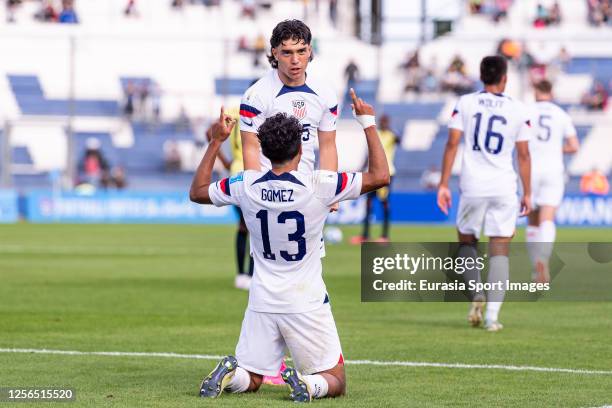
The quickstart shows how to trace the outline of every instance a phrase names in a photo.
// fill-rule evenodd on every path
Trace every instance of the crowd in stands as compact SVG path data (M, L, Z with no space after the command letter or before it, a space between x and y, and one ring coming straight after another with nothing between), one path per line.
M464 61L461 56L456 55L442 74L437 73L436 59L433 59L429 65L425 66L421 63L418 49L413 53L408 55L405 61L398 67L404 72L404 92L428 93L437 92L448 92L460 95L474 91L476 86L476 80L469 75Z
M74 6L74 0L62 0L60 5L57 1L51 0L40 0L40 7L34 15L34 19L41 21L68 24L76 24L80 22ZM10 23L16 22L15 12L20 7L24 0L6 0L6 21Z
M555 1L550 7L546 7L541 3L537 4L536 14L535 18L533 22L533 26L537 28L541 28L553 25L560 25L562 17L560 5L558 1Z
M508 10L512 6L513 0L469 0L469 6L471 14L480 14L488 16L495 22L498 22L507 17Z
M595 26L612 25L612 0L586 0L588 5L588 17L589 23Z
M141 81L133 80L128 81L124 89L123 115L129 120L139 120L145 122L150 122L159 123L161 114L161 90L158 84L154 81L146 79Z

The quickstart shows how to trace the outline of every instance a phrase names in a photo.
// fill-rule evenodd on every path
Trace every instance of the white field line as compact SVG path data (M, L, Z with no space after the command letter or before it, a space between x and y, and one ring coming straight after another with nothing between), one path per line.
M346 360L347 365L384 366L419 367L432 368L469 369L493 369L511 371L527 371L561 373L592 375L612 375L612 370L595 370L528 366L476 364L446 363L395 361L356 360ZM219 360L224 356L216 355L188 354L183 354L167 352L162 353L156 352L123 352L101 351L81 351L37 349L0 348L0 353L50 354L61 355L91 355L95 356L132 357L150 357L173 358L191 359L212 360Z

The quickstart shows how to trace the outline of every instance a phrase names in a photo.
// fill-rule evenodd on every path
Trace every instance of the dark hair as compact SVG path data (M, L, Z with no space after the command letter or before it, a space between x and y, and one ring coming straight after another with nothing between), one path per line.
M480 66L480 78L482 82L486 85L493 85L501 83L502 78L507 72L507 61L505 57L499 56L487 56L482 59Z
M296 43L302 41L308 45L311 43L312 37L311 31L307 25L301 21L295 19L293 20L285 20L277 24L272 33L270 40L271 48L275 48L282 44L285 40L294 40ZM273 69L278 67L278 62L271 52L267 57ZM311 53L310 62L312 59L312 55Z
M301 144L301 140L303 128L298 119L283 112L281 112L271 117L267 118L259 128L257 135L261 145L262 153L274 164L282 164L292 159L298 154Z
M544 79L535 84L534 87L537 90L543 93L550 94L552 91L552 83L548 80Z

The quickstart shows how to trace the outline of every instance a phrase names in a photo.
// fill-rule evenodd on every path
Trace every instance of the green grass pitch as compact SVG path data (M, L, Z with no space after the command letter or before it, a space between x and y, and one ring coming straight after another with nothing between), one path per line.
M234 226L112 225L39 225L19 224L0 226L0 348L149 352L222 355L234 352L248 294L234 289ZM500 334L467 327L465 303L390 303L364 304L360 303L359 248L345 244L327 247L324 273L346 359L533 366L612 371L612 303L550 302L505 304L500 316L506 327ZM594 407L612 404L612 375L475 369L353 365L347 364L348 394L345 398L315 401L320 406L381 407ZM102 407L272 407L290 404L287 388L264 386L257 394L223 395L219 400L202 400L196 395L200 379L214 367L216 361L172 358L76 355L21 354L0 352L0 387L69 386L76 389L77 401L65 406ZM421 226L393 226L391 235L395 241L452 241L456 237L451 227ZM558 238L563 241L612 241L609 229L559 229ZM344 228L345 240L357 231L356 226Z

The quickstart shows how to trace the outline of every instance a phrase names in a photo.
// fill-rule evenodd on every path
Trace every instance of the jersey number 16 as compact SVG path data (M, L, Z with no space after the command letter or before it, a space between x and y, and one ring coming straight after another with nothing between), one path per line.
M485 138L484 142L484 146L487 152L491 154L498 154L502 148L504 139L502 134L493 130L494 123L499 122L504 126L508 121L502 116L496 115L492 115L489 119ZM483 114L479 112L474 115L475 121L476 119L474 134L474 143L472 147L473 151L480 151L482 150L479 143L479 136L481 123ZM495 147L492 147L493 139L496 139Z

